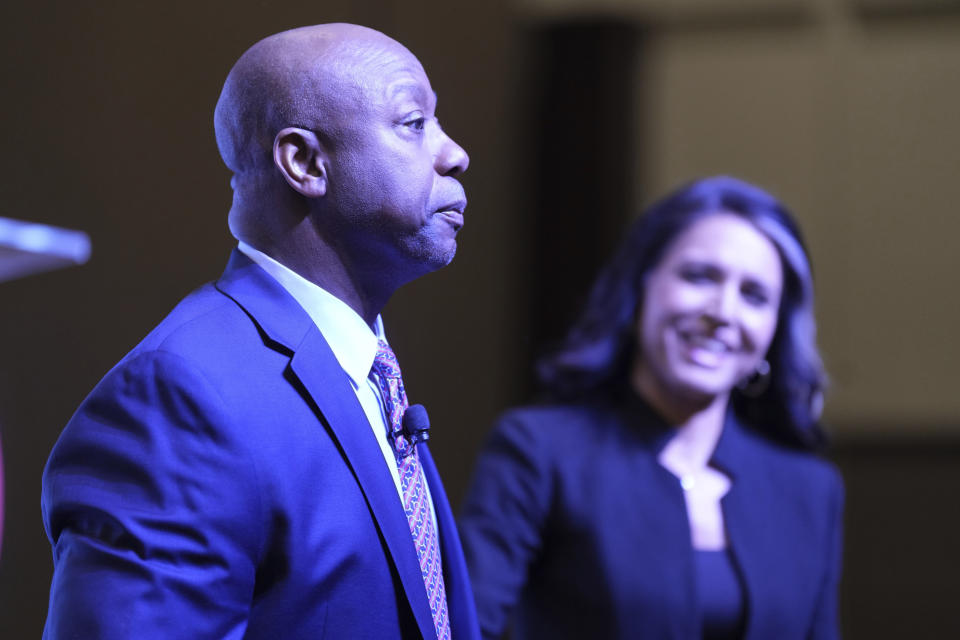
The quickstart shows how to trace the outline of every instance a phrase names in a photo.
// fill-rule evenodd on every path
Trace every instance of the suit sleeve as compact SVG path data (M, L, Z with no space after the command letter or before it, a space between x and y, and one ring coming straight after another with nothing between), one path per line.
M509 413L494 429L478 460L472 484L461 516L460 531L475 597L481 630L484 638L496 638L502 635L527 578L528 569L540 550L542 535L551 502L552 484L548 453L538 437L541 425L528 423Z
M77 638L119 639L124 638L242 638L252 597L261 523L255 468L238 438L231 432L229 414L219 395L198 369L180 357L162 352L148 352L122 362L101 382L67 426L52 453L44 473L42 503L45 528L53 548L54 570L44 639Z
M827 572L823 579L810 633L807 637L811 640L832 640L840 638L838 615L838 592L842 566L843 540L843 518L845 494L842 479L836 470L830 469L833 473L830 508L830 520L827 545Z

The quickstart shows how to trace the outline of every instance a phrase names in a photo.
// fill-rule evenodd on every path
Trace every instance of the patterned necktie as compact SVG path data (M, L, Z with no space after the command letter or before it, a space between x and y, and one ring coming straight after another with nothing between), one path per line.
M446 598L437 533L431 513L425 478L416 448L402 433L402 419L408 404L398 363L392 349L381 339L373 367L377 374L378 384L385 403L390 432L397 461L403 498L403 505L417 553L423 579L437 635L440 640L450 640L450 631Z

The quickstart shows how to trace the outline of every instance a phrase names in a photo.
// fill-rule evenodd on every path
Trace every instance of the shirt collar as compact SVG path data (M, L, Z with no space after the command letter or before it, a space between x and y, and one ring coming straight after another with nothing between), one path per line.
M298 303L306 311L323 335L341 366L357 387L364 383L370 373L378 348L378 340L386 341L381 315L377 316L372 330L357 313L344 302L314 283L309 281L264 253L239 240L238 249L276 280Z

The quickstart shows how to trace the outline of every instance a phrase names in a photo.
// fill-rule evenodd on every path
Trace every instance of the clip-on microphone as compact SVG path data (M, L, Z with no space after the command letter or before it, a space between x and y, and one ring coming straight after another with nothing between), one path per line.
M417 443L429 441L429 419L426 410L423 405L415 404L408 407L404 413L402 420L402 433L411 446L408 448L407 455L411 454Z

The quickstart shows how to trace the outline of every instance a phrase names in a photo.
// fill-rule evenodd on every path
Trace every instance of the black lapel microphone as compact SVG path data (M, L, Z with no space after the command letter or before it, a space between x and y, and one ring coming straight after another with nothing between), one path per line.
M419 404L415 404L408 407L404 413L402 420L402 430L403 434L411 444L409 451L412 452L415 445L421 442L426 442L429 438L429 419L425 407Z

